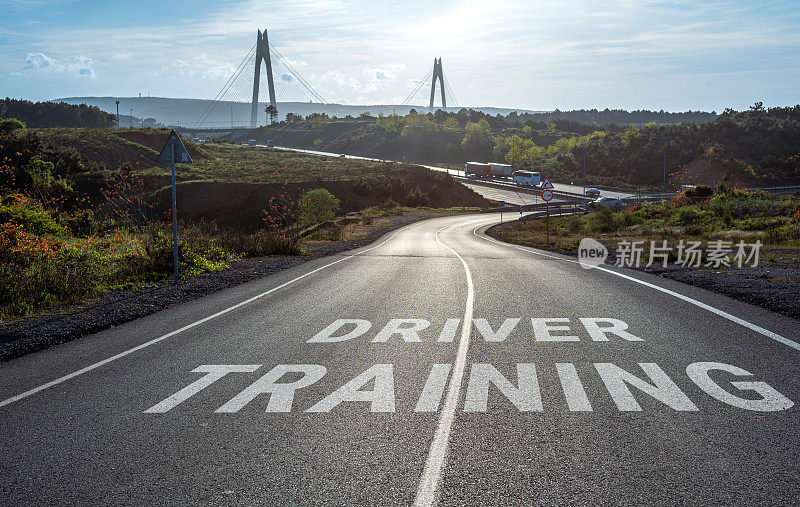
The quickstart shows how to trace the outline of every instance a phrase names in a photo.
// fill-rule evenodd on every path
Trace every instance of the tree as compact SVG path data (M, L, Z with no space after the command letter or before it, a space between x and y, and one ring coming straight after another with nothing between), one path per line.
M7 135L12 133L18 130L24 130L27 126L22 122L13 118L9 118L0 120L0 134Z
M300 214L301 221L308 224L314 224L324 222L333 218L339 209L340 204L340 200L326 189L322 188L318 188L305 193L302 197L299 204Z
M289 112L291 113L287 113L286 117L286 121L290 123L293 123L298 122L302 120L302 116Z
M275 118L278 116L278 112L277 107L271 104L265 107L265 111L269 116L270 124L274 123Z
M476 123L468 122L466 125L466 134L462 141L462 148L468 156L488 156L492 149L491 129L486 119L482 119Z

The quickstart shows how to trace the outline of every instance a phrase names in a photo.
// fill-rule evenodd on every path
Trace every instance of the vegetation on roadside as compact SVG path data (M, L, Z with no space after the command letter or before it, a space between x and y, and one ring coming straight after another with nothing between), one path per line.
M800 106L768 109L758 102L748 110L740 112L727 109L721 114L691 112L671 119L654 114L615 114L594 111L496 116L465 109L453 114L439 109L436 113L380 116L370 123L359 120L334 120L319 114L304 120L285 121L262 129L261 137L286 145L318 149L383 158L414 160L427 163L462 164L469 160L509 162L517 168L531 168L542 172L555 181L583 182L584 156L586 161L587 180L590 185L612 185L654 190L661 189L665 163L668 174L668 187L675 190L682 185L722 181L731 186L774 186L800 182Z
M698 187L679 195L669 202L636 205L616 212L604 206L591 213L550 218L550 246L546 241L545 219L522 220L496 230L497 237L507 241L575 253L581 238L591 237L610 244L625 240L715 240L755 242L775 246L800 246L800 195L784 196L719 188Z
M78 128L29 129L15 118L0 120L0 320L14 319L54 305L79 302L110 289L133 288L165 280L172 274L173 250L167 167L154 166L155 158L169 131L152 129L120 130ZM423 205L441 202L483 202L482 198L456 183L450 176L411 166L316 157L277 150L223 145L199 145L184 141L196 164L179 166L179 260L182 276L222 269L233 259L270 255L302 254L306 229L330 222L340 212L381 204L386 210L402 205Z

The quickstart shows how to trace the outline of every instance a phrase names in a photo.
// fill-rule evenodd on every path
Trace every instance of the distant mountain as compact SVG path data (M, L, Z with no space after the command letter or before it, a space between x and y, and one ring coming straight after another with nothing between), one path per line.
M246 127L250 125L251 103L223 101L215 103L211 100L155 97L69 97L52 100L55 102L65 102L69 104L86 104L110 113L116 114L116 101L120 100L119 109L120 115L130 116L132 108L134 117L144 119L152 118L159 123L172 126L191 126L202 120L201 127ZM314 113L323 113L333 116L344 117L349 115L355 117L367 111L374 116L395 114L406 115L412 108L420 112L429 111L427 107L408 105L350 105L295 102L278 102L279 119L283 119L288 112L305 116ZM472 107L472 109L493 115L506 115L515 111L519 114L541 112L528 110L491 107ZM258 108L258 123L264 126L266 118L265 108L267 104L262 102ZM462 107L434 108L443 109L449 112L457 112ZM122 120L121 125L127 125Z

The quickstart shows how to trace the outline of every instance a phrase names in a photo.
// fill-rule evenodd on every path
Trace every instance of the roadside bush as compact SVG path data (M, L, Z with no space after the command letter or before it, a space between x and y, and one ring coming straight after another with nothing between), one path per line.
M99 253L82 247L68 244L56 238L44 239L24 231L20 225L8 223L0 227L0 314L4 317L14 317L26 315L45 305L76 302L94 294L98 290L102 276L102 263Z
M13 118L8 118L0 120L0 135L8 135L13 133L19 131L25 130L26 126L25 123Z
M305 193L300 200L299 205L299 213L301 221L307 224L314 224L324 222L333 218L339 210L340 202L333 194L326 189L322 188L318 188Z
M702 200L706 199L710 197L714 194L714 189L708 186L702 185L695 186L697 187L687 189L685 193L686 196L694 200Z
M38 235L50 234L55 235L63 235L65 231L56 221L49 212L44 209L40 203L21 194L14 194L0 198L0 223L15 223L19 225L27 232Z
M701 218L702 214L696 209L692 207L682 207L671 217L670 222L675 225L684 226L688 225L697 221Z
M276 231L266 230L261 230L251 234L241 234L231 231L223 231L216 239L221 248L227 251L232 252L241 257L260 257L272 255L294 255L300 253L299 244L284 234Z
M587 220L586 229L592 232L603 233L614 231L614 213L609 207L601 205L599 209L590 215L590 216Z

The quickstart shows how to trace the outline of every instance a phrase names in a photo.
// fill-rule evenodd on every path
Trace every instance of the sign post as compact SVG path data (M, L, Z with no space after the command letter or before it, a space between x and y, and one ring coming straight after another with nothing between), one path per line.
M546 230L547 244L549 247L549 201L554 197L551 189L547 188L543 190L541 195L546 204ZM552 184L547 180L544 181L550 185L552 189Z
M503 217L502 212L503 214L503 208L505 205L505 201L499 201L500 214L501 222L502 225L503 221Z
M178 252L177 229L176 185L176 174L175 163L191 163L192 161L185 147L176 132L172 130L156 162L159 164L171 163L171 181L172 185L171 194L172 221L173 229L173 251L174 279L177 284L178 281Z

